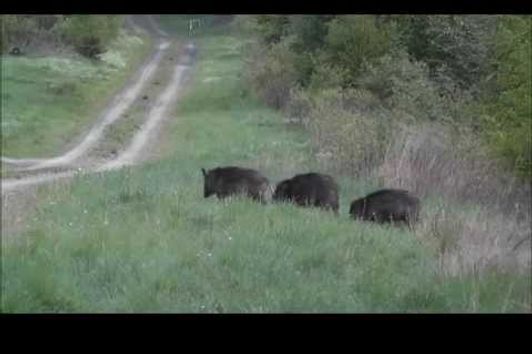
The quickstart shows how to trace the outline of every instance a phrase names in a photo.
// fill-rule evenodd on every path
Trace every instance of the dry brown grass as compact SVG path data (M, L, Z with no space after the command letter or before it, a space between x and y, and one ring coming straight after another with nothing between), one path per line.
M498 208L506 214L518 214L522 216L529 214L527 208L530 202L530 184L524 183L500 168L498 162L492 159L488 158L480 143L471 135L460 135L452 134L446 127L437 125L433 123L423 125L411 126L404 126L397 132L387 149L383 163L379 166L378 175L388 183L401 186L414 191L422 197L435 192L458 202L473 202Z
M480 146L473 140L461 141L453 140L450 134L442 127L428 125L420 127L405 127L388 148L383 163L377 168L377 175L383 185L411 190L424 199L435 198L440 201L439 205L425 211L423 220L416 233L418 237L431 243L439 253L441 272L455 275L495 268L507 270L530 270L531 246L530 185L519 181L515 178L506 174L497 167L496 161L490 160L483 155Z
M531 260L531 193L530 184L524 183L502 169L500 163L490 158L474 135L464 132L459 133L446 126L427 121L423 124L398 115L391 118L389 113L372 109L371 98L362 91L348 94L355 99L353 104L333 90L311 98L303 96L293 105L295 113L301 113L301 121L311 133L311 141L315 155L322 169L339 174L348 175L355 179L377 179L379 186L411 190L421 198L423 204L422 221L416 232L417 237L431 245L438 254L442 273L455 275L496 268L502 270L529 270Z
M454 275L479 272L492 269L507 271L526 271L530 269L531 256L530 247L530 223L517 220L486 208L483 208L468 212L455 210L456 206L447 203L437 208L426 212L416 231L416 235L419 239L432 245L437 253L439 260L440 270L443 274Z

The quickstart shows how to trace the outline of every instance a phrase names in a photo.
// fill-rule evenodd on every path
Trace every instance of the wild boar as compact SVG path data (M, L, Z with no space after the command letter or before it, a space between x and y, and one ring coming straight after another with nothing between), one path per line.
M373 221L379 223L405 223L411 227L419 220L420 203L419 199L408 191L397 189L383 189L372 193L363 198L354 200L351 204L349 213L353 218L368 221Z
M317 173L306 173L297 175L291 178L278 183L273 196L273 200L280 201L289 201L301 206L312 206L332 210L337 214L339 209L339 187L332 177L328 175Z
M232 195L243 194L263 203L267 201L271 196L271 191L268 179L255 170L233 166L220 167L207 171L201 168L204 178L204 197L207 198L214 194L219 198L222 199Z

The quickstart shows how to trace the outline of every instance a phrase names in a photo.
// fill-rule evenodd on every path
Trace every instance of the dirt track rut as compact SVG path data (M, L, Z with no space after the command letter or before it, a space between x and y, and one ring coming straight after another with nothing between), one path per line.
M137 79L132 82L113 100L111 105L103 112L102 116L80 143L70 150L60 156L48 159L18 159L2 158L2 162L13 166L15 171L35 171L34 175L18 178L2 179L2 194L27 186L36 185L74 176L78 174L106 171L137 163L141 159L143 150L156 138L159 126L168 110L169 106L176 100L194 56L195 46L191 43L187 44L184 54L177 62L173 74L162 93L157 97L155 105L150 109L144 123L132 138L130 144L119 155L84 169L73 169L59 172L41 171L60 166L69 167L73 162L82 160L88 151L100 143L104 130L110 125L116 122L138 97L142 89L153 75L160 63L164 51L169 47L170 43L168 34L157 27L152 17L148 16L144 22L151 26L147 30L158 38L158 46L150 61L141 69Z

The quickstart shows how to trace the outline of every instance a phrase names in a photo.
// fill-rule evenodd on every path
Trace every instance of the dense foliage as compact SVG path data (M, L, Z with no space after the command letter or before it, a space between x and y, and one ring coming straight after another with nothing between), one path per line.
M251 83L259 95L278 108L301 106L296 100L304 95L320 95L321 90L338 90L348 92L366 92L378 98L373 107L379 109L388 109L396 121L405 118L407 122L427 120L451 125L454 130L476 135L491 153L523 176L531 177L531 115L530 106L531 86L531 16L440 15L434 16L407 15L302 15L286 16L262 15L253 17L254 33L259 39L260 47L255 52L261 52L251 60L250 75Z
M91 59L97 59L99 54L103 53L111 41L118 36L122 21L122 16L112 15L2 15L2 52L23 53L40 52L46 47L71 46L80 54Z

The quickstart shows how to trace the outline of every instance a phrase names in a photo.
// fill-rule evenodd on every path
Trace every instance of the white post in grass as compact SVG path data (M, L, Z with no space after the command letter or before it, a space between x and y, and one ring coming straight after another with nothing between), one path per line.
M199 19L190 19L189 22L189 37L191 37L194 29L197 28L199 28L201 25L201 20Z

